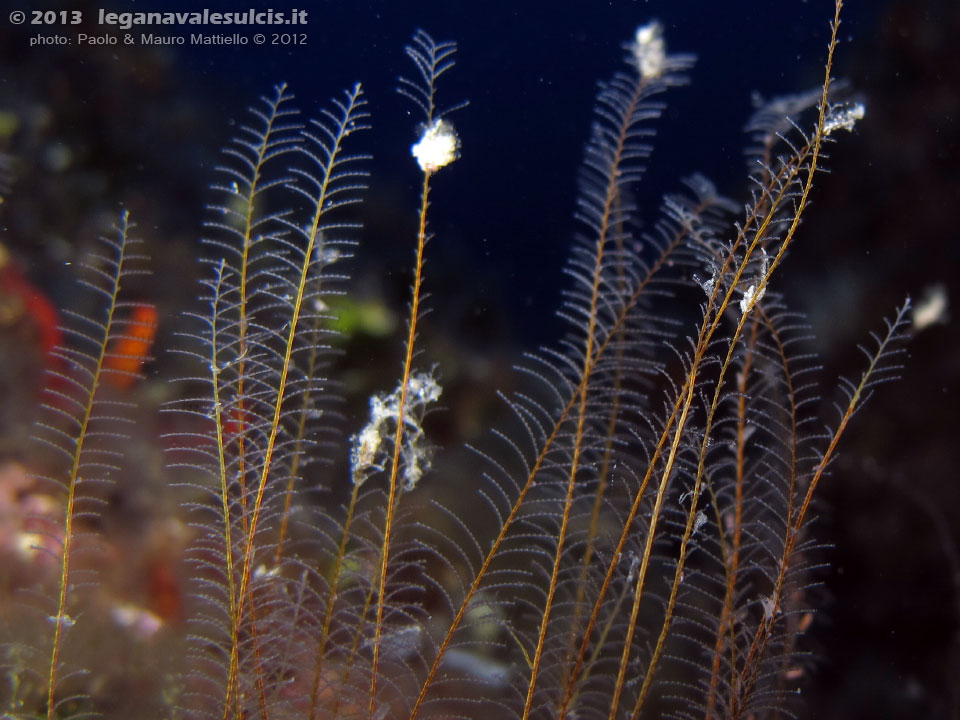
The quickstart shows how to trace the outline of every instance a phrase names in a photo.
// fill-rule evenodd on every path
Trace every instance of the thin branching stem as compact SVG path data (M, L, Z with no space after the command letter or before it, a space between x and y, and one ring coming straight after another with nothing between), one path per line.
M659 636L633 712L633 718L638 715L652 681L653 671L662 652L667 633L673 617L673 612L686 561L689 542L695 521L697 502L703 482L708 444L717 407L722 396L724 380L749 314L750 307L743 311L729 344L716 386L704 433L690 509L680 548L666 611ZM837 0L828 51L821 101L816 130L811 141L810 157L802 192L796 206L792 220L775 257L758 283L756 289L757 297L761 296L794 236L806 207L817 169L824 133L823 128L829 93L833 59L843 0ZM786 544L776 587L774 602L777 609L785 570L796 541L795 533ZM861 394L859 387L830 446L831 453ZM764 223L753 240L747 258L760 241ZM811 481L804 504L804 509L809 503L815 482ZM761 623L760 627L772 627L774 614L770 620ZM779 203L775 202L770 210L774 212ZM869 375L865 374L861 388ZM721 313L717 312L718 322Z
M860 380L851 394L837 426L831 435L828 445L820 457L805 491L802 502L788 523L783 551L778 563L778 572L763 621L759 624L749 649L739 678L738 693L732 704L732 717L741 717L751 695L759 673L761 659L781 611L784 584L816 489L832 459L841 438L854 414L861 404L882 358L886 356L890 344L896 340L910 308L909 299L900 307L894 320L889 326L887 334L880 342ZM839 19L834 22L834 36Z
M70 587L70 569L76 507L77 487L82 481L80 474L85 444L95 408L95 401L101 382L108 353L108 342L112 337L121 285L125 270L126 253L130 226L128 212L123 212L117 230L117 240L115 246L117 254L108 286L101 289L108 297L107 309L97 356L92 369L71 459L71 465L66 482L67 494L64 523L64 536L61 553L59 589L56 614L52 617L54 632L51 647L47 683L47 720L54 720L56 713L56 688L64 625L72 620L67 615L68 594Z
M742 535L746 454L747 404L747 386L759 336L760 322L756 318L752 321L750 336L746 344L743 364L737 379L737 401L736 414L734 502L732 535L729 548L724 544L723 552L726 579L723 600L716 635L707 702L707 718L711 716L717 700L716 696L725 642L729 643L731 654L735 653L735 624L733 614L735 594L739 572ZM719 517L720 543L724 543L722 521ZM764 311L758 306L758 314Z
M676 568L662 625L654 650L631 716L637 718L652 683L653 674L662 652L670 626L682 578L696 517L699 497L703 487L706 456L717 409L724 394L725 380L745 325L750 316L748 312L743 312L728 345L728 349L716 381L714 394L705 426L696 477L691 492L691 504L680 545ZM653 522L647 537L648 546L652 541L653 531ZM621 669L626 665L626 658L623 659ZM688 398L688 406L692 399L692 394ZM654 517L658 517L655 509Z
M275 564L280 565L288 530L291 509L301 465L305 456L305 441L310 407L315 398L313 389L309 388L302 394L300 406L297 416L297 424L294 436L294 445L292 455L290 474L284 494L284 501L275 555ZM307 378L313 378L318 369L321 349L320 338L323 316L318 313L313 317L307 339L309 353L305 372ZM321 277L317 277L314 293L319 297L322 283Z
M569 635L569 645L563 668L563 685L566 685L576 646L580 625L590 569L596 547L601 510L606 491L610 482L613 464L614 450L621 410L621 394L624 378L624 363L626 352L623 342L625 333L621 327L616 333L615 368L612 386L612 400L608 414L603 457L600 467L588 529L587 540L576 589L573 618ZM618 227L614 234L617 245L617 297L626 296L627 290L625 274L622 217L622 211L615 214L621 219ZM618 190L615 202L622 205L622 195ZM618 606L622 599L622 595L618 600Z
M616 338L652 280L669 263L670 258L688 236L689 228L683 227L675 234L670 243L666 246L620 310L607 335L597 347L588 374L581 378L564 407L560 411L528 473L527 477L489 550L477 572L443 638L411 711L410 720L414 720L417 716L444 656L459 626L520 510L562 428L581 393L589 375L604 356L610 344ZM597 619L595 614L588 625L587 636ZM586 650L586 643L581 648L580 663ZM608 587L612 574L612 569L603 587ZM573 679L568 684L568 692L572 694ZM564 704L570 701L568 695ZM595 613L600 611L595 606Z
M658 497L667 491L665 483L672 470L672 463L693 397L699 366L729 304L752 255L773 219L773 215L783 201L794 178L806 156L806 151L802 151L784 165L770 185L779 187L779 194L767 209L767 214L759 225L753 241L733 274L728 291L722 301L718 296L721 291L721 283L716 283L704 311L704 318L699 333L691 366L652 453L645 473L623 524L623 528L584 631L583 639L560 706L559 714L563 716L571 700L599 613L634 522L657 464L671 436L675 432L669 460L663 474ZM735 261L737 251L745 240L745 234L759 218L759 207L754 207L727 253L717 276L723 277ZM631 638L636 622L639 600L645 577L646 566L641 558L641 571L645 574L638 572L637 589L631 623L628 629ZM652 550L652 538L648 537L645 556ZM636 291L625 311L639 299ZM656 522L657 512L655 507L651 522L651 529ZM618 673L618 685L622 686L624 679L623 673ZM619 703L619 693L611 706ZM677 422L681 415L684 422ZM674 431L675 422L679 428Z
M321 232L321 222L327 210L327 200L344 139L351 130L350 121L361 100L361 89L358 83L348 94L342 116L336 126L324 164L321 169L321 179L312 220L307 233L308 240L305 248L295 295L292 301L288 330L278 379L277 390L259 478L243 554L236 613L233 619L234 626L238 628L241 624L249 591L256 537L265 494L281 424L281 418L299 323L301 319L311 266ZM237 672L239 657L239 644L234 640L231 650L229 667L231 676ZM224 720L229 720L229 712L231 688L228 688L224 711Z
M228 460L226 456L226 445L224 435L223 406L219 376L221 371L217 352L218 346L218 319L220 315L218 304L222 298L225 269L225 261L221 260L217 272L214 286L213 305L211 316L211 334L209 367L211 372L211 386L217 454L217 468L220 485L221 514L223 526L224 556L229 612L231 620L230 637L231 645L235 647L239 644L239 626L232 621L237 615L237 600L235 578L235 566L230 505ZM237 683L237 668L232 666L228 669L227 688L234 688Z
M319 641L315 655L314 672L314 677L310 695L310 709L308 718L312 720L317 717L321 676L324 668L325 653L330 631L335 605L338 599L340 582L352 524L356 508L361 483L355 478L342 531L330 586L330 593L326 603L326 608Z
M621 165L630 131L636 121L636 110L647 92L648 84L646 78L640 78L636 84L632 95L623 112L616 143L610 164L601 215L594 250L594 263L590 301L587 312L586 342L583 354L582 382L579 391L576 427L569 469L566 493L549 585L547 591L525 703L523 720L529 717L559 574L580 463L587 417L589 388L591 376L594 366L594 346L596 338L598 304L608 237L613 219L612 210L619 195L618 186Z
M276 88L276 98L268 104L270 110L260 144L256 148L256 156L252 168L250 187L245 199L244 216L244 226L242 232L239 266L238 336L239 345L236 395L237 399L236 420L239 425L237 444L239 494L243 532L248 532L246 473L247 469L245 391L248 333L249 329L248 304L251 249L254 242L253 235L259 188L264 166L267 159L274 127L278 119L278 111L285 98L286 85L282 84Z
M421 296L424 252L427 239L427 212L429 205L430 180L433 174L428 168L423 174L414 278L404 365L400 386L401 392L398 407L392 460L388 485L388 496L381 551L379 574L377 584L377 602L370 684L369 711L372 718L375 711L376 688L382 631L386 583L398 488L399 467L405 426L404 421L413 362Z

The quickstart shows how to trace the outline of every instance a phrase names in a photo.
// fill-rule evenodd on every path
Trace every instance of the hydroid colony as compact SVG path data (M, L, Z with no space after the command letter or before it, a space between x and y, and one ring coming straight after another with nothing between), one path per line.
M771 285L797 233L829 142L864 116L862 105L834 101L830 78L842 3L837 1L821 89L772 101L750 120L752 193L741 209L700 175L686 179L684 192L665 197L655 229L640 235L634 202L665 92L684 82L693 57L668 54L661 25L644 24L626 47L626 66L599 88L577 210L580 231L567 268L571 283L561 312L568 329L560 343L529 355L521 369L529 387L505 400L514 417L457 480L475 499L469 518L453 512L431 497L431 448L422 419L441 396L443 368L422 368L417 347L432 187L462 148L449 115L463 105L439 106L456 48L418 31L407 51L416 71L399 86L422 114L422 136L412 151L421 172L419 219L403 363L395 383L370 399L366 425L343 429L336 414L337 382L331 376L332 296L343 292L357 228L351 210L361 201L370 165L362 140L370 119L360 84L339 95L317 119L304 120L282 84L252 108L224 155L206 230L205 311L186 319L179 349L195 361L184 398L167 408L178 428L171 439L170 482L182 485L192 523L190 556L195 607L181 673L166 687L167 716L196 718L471 717L565 718L790 716L808 661L800 639L810 620L811 567L823 560L809 526L811 502L849 422L872 388L895 372L908 303L867 349L862 377L842 382L834 424L819 432L813 358L803 352L804 326ZM69 362L50 391L40 435L65 461L48 479L64 499L62 515L47 539L59 573L39 604L45 632L7 649L5 711L14 717L82 717L111 710L64 653L88 618L82 613L90 568L78 559L102 497L93 480L109 481L126 408L110 395L105 376L134 372L121 348L143 334L124 300L124 280L139 267L132 227L124 215L102 258L92 261L88 285L103 298L103 315L75 317L78 344L61 352ZM314 478L344 493L345 503L313 502ZM323 459L340 459L348 477L306 469Z

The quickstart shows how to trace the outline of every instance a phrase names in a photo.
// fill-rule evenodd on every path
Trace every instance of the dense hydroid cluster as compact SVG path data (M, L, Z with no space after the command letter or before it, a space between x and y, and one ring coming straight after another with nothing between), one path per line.
M370 164L362 140L370 119L360 84L343 93L316 119L303 119L283 84L253 107L223 156L206 230L204 310L185 319L178 347L195 369L169 413L170 482L180 485L191 520L189 557L193 597L182 672L164 697L172 718L478 718L771 717L795 714L796 690L809 663L801 640L814 615L808 590L824 557L810 526L810 506L848 424L874 386L895 374L908 302L865 351L867 365L860 379L841 382L833 423L821 429L815 361L805 349L806 328L772 284L794 240L835 130L851 130L865 110L832 98L831 73L842 2L837 0L822 88L766 103L749 122L751 193L741 207L698 174L663 200L660 219L642 233L635 201L665 92L685 82L693 57L669 53L661 24L644 24L626 47L625 68L600 86L576 207L578 232L567 269L570 283L560 312L568 329L557 345L529 353L520 370L530 384L505 400L513 417L456 477L457 492L474 498L466 514L438 502L430 473L433 451L422 421L441 396L442 367L420 368L418 340L432 183L461 150L448 113L436 105L440 78L452 68L456 46L418 31L407 51L417 73L398 88L423 114L420 141L410 149L422 172L413 279L401 369L369 402L369 419L349 428L337 413L339 385L331 375L336 296L343 292L357 228L352 210L362 199ZM110 468L90 453L113 453L118 430L102 433L97 422L123 423L102 391L102 370L136 374L115 349L136 331L118 329L130 242L125 218L92 287L105 297L105 319L76 316L85 350L62 352L69 364L47 413L66 424L41 426L68 465L54 480L64 498L62 518L47 535L60 578L37 591L49 601L49 639L37 639L24 662L19 642L6 645L6 675L17 680L2 698L13 717L80 717L109 712L109 705L62 658L84 591L73 557L82 537L77 519L97 515L88 469Z

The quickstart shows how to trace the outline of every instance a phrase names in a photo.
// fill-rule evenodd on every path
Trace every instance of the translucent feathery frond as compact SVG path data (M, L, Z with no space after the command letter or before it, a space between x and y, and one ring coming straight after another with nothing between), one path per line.
M355 225L343 211L357 202L365 184L364 156L344 151L346 137L367 127L367 113L359 84L308 123L299 124L284 85L251 112L252 124L243 126L243 135L224 151L235 167L222 171L235 180L227 189L240 209L216 205L212 213L227 216L208 225L219 233L212 241L212 276L206 283L210 312L196 318L201 329L191 337L200 378L211 388L208 397L182 401L171 409L197 417L201 426L180 437L177 464L210 478L197 487L203 496L211 492L216 502L197 505L200 533L196 554L214 582L203 584L199 599L209 612L202 617L203 635L222 648L225 665L197 664L217 714L243 713L244 703L265 704L263 677L276 660L271 653L277 645L258 625L261 586L272 584L270 570L282 559L294 494L311 449L318 444L317 429L335 400L335 384L322 375L329 353L330 316L325 299L338 292L340 263L349 255ZM278 180L271 168L282 164Z
M338 354L352 348L332 340L349 260L354 252L369 157L352 149L370 119L360 84L346 90L310 119L302 117L282 84L248 111L217 167L205 231L200 303L184 319L176 350L189 368L166 411L168 459L191 523L185 537L190 577L185 668L166 704L172 716L215 720L363 718L723 718L795 717L800 679L811 661L805 642L825 553L812 516L817 489L834 467L840 439L875 387L900 373L909 301L863 351L868 367L856 381L840 380L834 425L822 429L818 359L809 351L810 329L777 285L829 148L864 116L862 105L837 100L832 75L842 2L836 1L822 86L815 92L770 100L749 120L749 187L741 207L696 173L663 198L657 218L644 225L637 198L666 92L685 83L692 56L669 54L666 28L656 21L640 26L625 47L627 64L598 90L580 180L562 306L563 336L523 356L512 391L501 396L506 418L462 457L433 447L429 418L444 394L444 363L421 367L426 258L435 175L458 158L462 146L446 107L438 105L438 82L453 66L457 47L418 30L406 50L415 72L397 88L424 116L412 153L420 169L420 194L401 368L370 392L365 411L341 411ZM18 681L13 696L44 690L33 716L85 718L100 711L73 656L93 568L81 558L93 545L106 485L119 470L129 407L118 389L137 379L157 314L126 298L141 263L126 215L85 271L93 311L66 311L68 342L56 350L38 438L50 451L38 471L58 518L30 536L56 579L25 589L42 616L43 638L4 644L0 666Z
M130 344L153 332L155 313L150 306L131 299L129 286L148 271L140 240L132 236L134 225L123 211L111 235L99 237L97 249L81 262L79 282L86 296L77 306L88 310L65 311L64 342L52 351L53 364L49 371L39 419L35 428L35 439L46 451L46 462L35 472L40 492L53 499L62 516L54 522L52 515L35 518L32 523L45 530L34 538L32 550L48 555L58 569L58 579L49 596L38 587L31 592L30 609L44 614L46 621L39 624L50 631L33 639L29 654L47 658L45 678L36 680L45 688L46 718L86 717L91 710L82 678L84 667L79 665L69 639L85 626L84 609L96 580L97 526L112 487L124 461L123 448L133 416L134 404L124 398L121 390L140 377L140 362L145 358L131 355Z
M453 112L466 106L467 102L462 101L440 110L436 104L436 89L438 79L455 65L454 57L458 45L453 41L437 42L427 33L422 30L416 30L411 43L403 49L415 66L419 77L412 80L402 76L398 80L397 91L412 101L423 111L425 118L425 125L429 126Z

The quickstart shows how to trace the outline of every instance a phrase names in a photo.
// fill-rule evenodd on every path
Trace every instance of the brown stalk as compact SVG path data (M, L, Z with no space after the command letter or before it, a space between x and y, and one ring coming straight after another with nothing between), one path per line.
M233 641L230 654L229 677L237 677L239 647L236 638L243 616L249 590L256 536L265 493L280 428L280 418L287 388L287 378L290 371L297 329L300 321L311 261L313 257L320 229L320 222L327 208L327 199L334 170L345 136L349 133L348 121L360 97L361 91L359 83L349 94L343 121L338 125L335 137L331 140L331 150L323 167L322 177L306 246L295 298L292 303L292 309L273 411L268 438L265 447L263 464L254 501L243 557L236 615L233 619ZM230 696L233 688L228 687L224 711L224 720L229 720Z
M401 393L399 401L391 469L388 484L388 500L381 551L380 568L377 584L377 604L369 700L369 711L371 718L375 710L376 685L381 641L385 589L390 550L390 544L397 501L397 485L404 428L404 422L408 390L412 368L421 294L423 262L426 239L427 210L429 206L429 183L433 173L430 169L424 169L423 177L413 291L403 372L401 382Z

